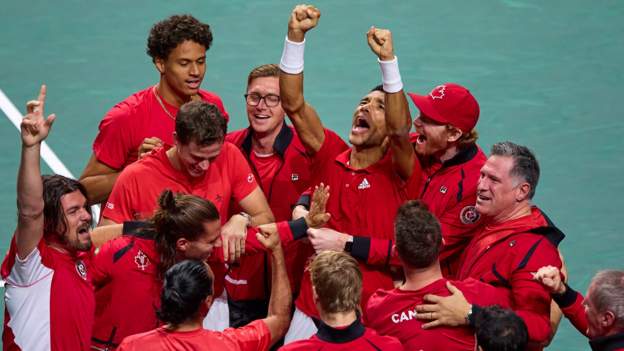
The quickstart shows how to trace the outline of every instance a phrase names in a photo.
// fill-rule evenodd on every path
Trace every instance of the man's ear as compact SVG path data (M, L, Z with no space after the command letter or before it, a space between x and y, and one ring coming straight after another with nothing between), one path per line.
M614 326L615 322L615 314L611 311L607 311L602 314L602 315L600 319L601 326L606 329L604 330L608 330L610 329Z
M165 60L160 58L156 58L154 61L155 66L161 75L165 73Z
M447 131L447 142L451 143L459 140L463 134L461 130L455 127L448 125L445 127L447 128L446 133Z
M176 250L181 252L185 252L189 249L189 245L190 243L186 238L182 237L176 240Z
M519 202L526 200L528 198L531 188L531 186L526 182L524 182L517 186L516 191L516 201Z

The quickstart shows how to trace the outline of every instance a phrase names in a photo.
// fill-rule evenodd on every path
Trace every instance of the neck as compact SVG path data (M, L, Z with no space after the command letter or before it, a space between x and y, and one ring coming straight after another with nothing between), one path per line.
M406 279L405 283L398 288L401 290L418 290L442 278L443 278L440 267L439 261L437 259L433 264L428 267L422 268L413 268L403 263L403 268Z
M173 107L179 108L183 104L187 102L192 100L195 96L181 96L176 93L165 81L162 75L160 81L156 87L157 92L161 98L169 104L175 106Z
M275 141L283 126L283 124L268 133L259 133L252 130L252 150L258 153L263 154L268 154L273 153L274 149L273 148Z
M436 156L441 163L445 162L451 159L456 156L459 152L459 150L457 146L453 145L444 150L441 155L436 155Z
M166 152L167 157L175 170L181 171L182 168L177 154L177 147L173 146L175 147L172 147L168 150Z
M363 169L368 167L379 161L384 155L386 151L386 145L364 148L353 146L349 162L350 166L355 169Z
M518 218L530 215L532 206L529 200L524 200L518 204L508 211L503 212L498 215L493 217L493 222L497 223L501 223L517 219Z
M195 317L176 325L168 324L164 325L166 329L173 332L187 332L197 330L202 328L202 321L203 319L199 317Z
M347 326L353 323L357 319L357 315L355 311L344 312L332 313L328 313L322 312L319 308L319 313L322 321L330 327L335 328Z

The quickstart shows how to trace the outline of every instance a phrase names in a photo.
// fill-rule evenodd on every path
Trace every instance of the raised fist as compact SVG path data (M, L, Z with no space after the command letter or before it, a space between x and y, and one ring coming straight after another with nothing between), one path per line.
M380 60L385 61L392 60L394 57L393 45L392 40L392 34L390 30L384 29L379 29L372 26L367 33L368 44L372 51L378 56Z
M290 17L288 25L288 36L289 40L297 42L303 41L306 32L316 26L320 18L320 12L315 6L302 4L296 6L293 10Z

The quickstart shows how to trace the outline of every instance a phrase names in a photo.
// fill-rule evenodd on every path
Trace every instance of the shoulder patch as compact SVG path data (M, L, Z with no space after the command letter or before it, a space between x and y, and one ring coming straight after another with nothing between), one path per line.
M465 206L461 211L459 217L460 217L460 221L464 224L473 224L477 222L479 220L480 216L479 212L477 211L475 206Z

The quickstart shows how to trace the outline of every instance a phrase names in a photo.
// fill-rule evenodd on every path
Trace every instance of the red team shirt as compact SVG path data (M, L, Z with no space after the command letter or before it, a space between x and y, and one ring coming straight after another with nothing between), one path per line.
M168 189L177 192L195 195L211 201L217 208L223 224L229 219L229 206L231 198L238 203L258 187L256 180L244 157L236 147L230 143L224 142L222 149L203 176L199 177L192 177L173 167L166 154L169 147L160 148L129 166L119 175L103 211L103 217L118 223L130 220L140 220L150 218L157 207L157 200L163 190Z
M440 262L444 277L456 277L462 252L476 233L480 231L482 222L475 206L476 198L476 189L481 169L486 160L486 156L478 146L474 145L461 151L453 158L444 162L423 163L423 172L426 177L419 192L420 198L427 206L430 212L436 216L440 223L444 241L440 256ZM401 266L395 251L391 250L394 241L377 238L364 239L359 238L354 241L354 246L359 246L360 242L365 241L368 252L364 252L357 257L371 264L384 264L389 261L391 265ZM413 134L412 139L417 136Z
M301 194L309 187L311 179L310 170L312 159L307 153L298 136L293 128L284 123L274 142L273 149L274 153L270 156L258 156L252 150L252 129L248 128L232 132L227 135L226 139L239 147L246 158L260 183L276 221L290 220L292 210ZM265 255L245 256L239 267L230 270L229 277L238 284L226 282L229 297L234 301L247 300L266 300L269 295L269 287L270 281L267 270L269 260ZM307 258L313 251L309 245L301 241L293 241L285 247L285 257L287 270L293 294L298 293L305 263ZM241 211L238 207L234 211Z
M169 331L163 327L144 333L125 338L117 351L132 351L155 350L177 351L179 350L210 351L214 350L221 351L245 351L268 350L271 339L270 331L263 321L257 320L243 327L234 329L228 328L222 332L218 332L201 329L187 332L173 332Z
M279 350L286 351L310 350L321 351L401 351L405 349L400 342L394 337L378 335L373 329L365 328L359 320L344 328L333 328L329 326L321 321L318 327L318 332L310 338L306 340L300 340L281 347Z
M172 133L175 129L175 121L163 109L156 97L155 87L151 86L130 96L110 109L100 123L98 134L93 144L94 155L98 161L114 169L120 170L137 160L139 147L145 138L158 137L167 145L173 145ZM217 106L226 119L230 119L224 108L220 97L213 93L202 90L198 90L201 99ZM160 98L164 105L172 116L176 116L178 109Z
M391 290L379 290L369 299L366 314L365 324L382 335L388 335L398 338L407 350L433 351L438 350L462 350L471 351L475 350L475 334L471 328L457 327L438 327L426 330L422 328L423 322L416 319L416 313L415 306L424 303L423 298L425 294L432 294L440 296L449 296L450 292L446 286L447 279L440 279L416 291L407 291L396 288ZM453 285L460 289L469 302L480 306L484 306L497 304L506 307L510 304L505 296L499 292L497 288L473 279L468 279L464 281L452 281Z
M461 254L481 225L480 216L475 208L476 198L476 189L481 170L487 159L482 150L475 145L459 152L455 157L442 163L431 163L423 167L426 177L420 197L423 202L427 205L430 212L436 216L440 223L444 242L439 258L443 274L448 277L454 277L458 269Z
M482 231L474 237L463 254L457 279L473 278L503 288L511 302L511 308L525 321L533 351L541 349L537 344L542 343L550 338L551 328L549 319L551 298L549 291L540 283L533 279L533 272L546 265L551 265L560 269L562 265L556 245L565 237L537 207L533 207L529 215L501 223L486 223Z
M422 174L419 162L414 162L414 169L410 179L405 181L395 172L390 148L382 159L365 169L355 170L348 165L351 151L342 140L326 131L324 143L314 157L313 169L315 170L312 186L322 182L330 186L331 195L328 200L327 211L332 215L327 227L356 236L371 237L389 240L394 236L393 223L399 206L406 201L417 197ZM360 262L360 267L363 277L362 307L366 306L367 298L379 288L388 289L394 287L387 262L377 265L372 265ZM296 303L297 308L309 316L317 317L318 313L312 297L312 291L309 271L305 271L301 291ZM352 254L357 257L355 241ZM364 248L368 253L368 247Z
M77 350L90 350L90 336L94 318L95 301L91 281L92 277L91 262L93 251L81 252L74 255L54 249L46 244L43 238L32 252L22 261L17 256L17 248L13 237L9 251L2 264L2 278L6 280L5 291L5 309L3 343L3 350L50 350L54 351Z

